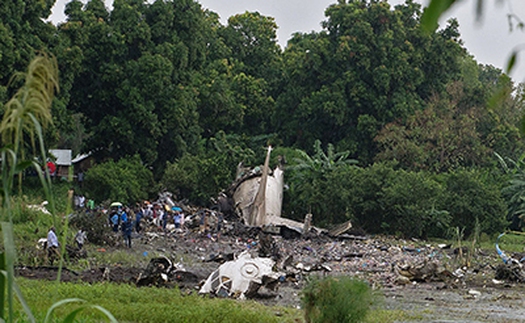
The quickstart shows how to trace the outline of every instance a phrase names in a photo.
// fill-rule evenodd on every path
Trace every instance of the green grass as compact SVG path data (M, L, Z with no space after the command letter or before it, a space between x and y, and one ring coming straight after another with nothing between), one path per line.
M525 242L525 235L519 234L507 233L500 239L499 244L500 249L507 253L516 252L524 252ZM489 242L485 242L481 243L482 249L487 249L495 251L495 246L496 238Z
M142 254L140 250L134 249L129 250L129 249L115 249L110 251L102 252L95 250L101 247L91 246L87 246L86 249L88 253L89 257L90 264L95 267L103 265L115 264L119 264L136 267L145 267L151 258L152 257L145 258Z
M423 318L421 315L417 315L413 313L408 313L402 310L385 310L376 308L369 311L364 322L369 323L391 323L403 321L417 321Z
M298 309L286 307L268 307L252 301L241 301L226 299L212 299L194 294L182 297L178 289L170 289L149 287L141 288L125 284L100 283L96 284L66 283L57 284L56 282L42 281L19 278L18 282L37 321L43 321L47 311L52 304L62 299L73 298L81 298L92 304L100 305L111 312L119 322L142 322L146 323L169 322L186 322L190 323L219 322L245 323L256 322L290 322L301 323L305 322L303 311ZM369 311L364 323L392 323L398 321L415 320L419 319L414 314L399 310L384 310L379 307L375 307ZM79 322L100 322L105 320L101 313L96 311L83 311L77 318ZM71 304L57 309L55 313L55 319L62 319L79 305ZM21 323L26 319L18 306L17 311L18 319Z
M178 289L150 288L138 288L132 285L101 283L92 285L72 283L61 283L23 279L17 279L37 321L42 321L48 309L54 302L68 298L82 298L90 303L99 305L110 311L119 322L141 322L145 323L168 322L237 322L241 323L258 322L303 322L301 311L293 308L275 307L267 307L252 301L238 301L226 299L211 299L194 294L182 297ZM99 312L84 312L79 319L83 322L99 322L104 319ZM56 317L63 318L74 309L76 305L71 305L56 309ZM22 313L17 319L25 320ZM17 309L20 314L20 308Z
M13 197L18 199L27 201L30 204L39 204L46 200L47 200L45 192L38 178L34 177L26 177L23 182L22 191L22 196L18 196L18 187L14 191ZM73 184L55 179L51 187L51 194L53 195L57 214L64 215L66 211L68 202L67 197L67 193Z

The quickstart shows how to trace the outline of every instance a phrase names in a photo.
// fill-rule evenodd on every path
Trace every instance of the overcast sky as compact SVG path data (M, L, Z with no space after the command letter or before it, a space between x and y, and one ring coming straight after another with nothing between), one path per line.
M503 69L513 49L521 45L524 50L522 54L518 56L518 61L511 75L517 82L525 82L525 64L519 62L525 60L525 32L519 30L509 31L508 14L513 13L525 20L525 0L485 0L484 16L481 22L475 22L475 0L464 0L452 9L447 17L457 17L459 21L461 37L466 47L479 63L490 64ZM274 17L278 26L278 42L284 48L293 33L300 32L321 31L321 22L326 19L324 12L329 5L337 2L337 0L198 0L203 7L218 13L221 18L221 22L225 25L230 16L247 11L257 11L263 15ZM56 23L64 20L64 5L70 0L57 0L50 19ZM402 3L405 0L388 0L392 5ZM114 1L105 0L108 7Z

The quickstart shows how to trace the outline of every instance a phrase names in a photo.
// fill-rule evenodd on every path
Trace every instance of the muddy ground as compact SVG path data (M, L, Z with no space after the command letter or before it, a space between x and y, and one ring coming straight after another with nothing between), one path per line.
M412 317L410 321L433 322L525 322L525 284L503 279L496 280L496 267L502 264L495 251L478 251L469 258L456 250L443 248L421 241L396 240L382 237L362 237L348 236L344 239L321 237L283 239L279 234L271 237L276 260L275 269L287 276L275 292L262 288L254 299L264 304L300 307L300 292L305 283L305 278L310 275L350 275L368 281L380 297L379 307L406 311ZM223 236L218 242L216 236L193 233L168 233L151 231L139 236L135 235L132 248L128 249L122 245L111 247L87 246L89 262L94 253L110 253L116 250L125 250L134 259L139 259L136 264L104 264L81 272L65 269L62 274L62 281L82 281L90 283L108 281L119 283L136 284L138 279L143 275L150 260L163 255L172 260L178 274L171 274L168 281L149 282L162 288L179 286L180 290L197 292L200 286L212 272L218 268L224 260L245 250L255 253L262 247L256 232L245 232L241 234ZM24 277L38 279L56 279L56 267L29 267L19 266L16 274ZM470 265L462 267L469 259Z

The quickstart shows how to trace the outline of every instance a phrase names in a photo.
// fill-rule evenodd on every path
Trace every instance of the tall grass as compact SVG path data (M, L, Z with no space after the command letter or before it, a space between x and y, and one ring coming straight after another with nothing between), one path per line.
M51 122L51 106L55 92L58 88L58 69L56 59L45 54L36 56L29 64L27 73L14 75L23 79L24 84L6 104L3 118L0 124L0 132L4 146L0 148L0 167L2 175L2 205L1 212L2 220L0 224L2 230L4 251L1 256L0 271L6 279L0 279L0 317L2 321L13 322L15 318L14 306L15 294L28 321L37 322L20 290L14 276L14 267L17 257L13 228L14 214L21 214L18 206L18 212L14 212L11 196L15 176L18 176L19 195L22 196L22 173L31 166L37 174L46 197L54 226L57 227L55 201L51 187L51 180L49 171L45 165L47 159L42 126ZM83 304L68 313L63 322L73 322L78 313L86 309L95 309L102 313L112 322L117 322L111 313L97 305ZM64 305L74 303L86 303L80 299L73 298L61 300L51 305L47 311L43 321L49 322L54 311ZM66 218L62 247L62 255L64 254L67 235L67 216ZM60 282L60 275L63 263L63 257L61 257L57 282ZM7 303L8 313L3 312ZM16 314L16 320L20 321L20 316ZM38 163L38 158L42 163Z
M310 278L309 282L302 292L302 300L306 322L311 323L340 322L354 323L364 321L372 303L373 297L372 291L366 283L353 278L344 276L338 277L326 277L321 279L315 276Z

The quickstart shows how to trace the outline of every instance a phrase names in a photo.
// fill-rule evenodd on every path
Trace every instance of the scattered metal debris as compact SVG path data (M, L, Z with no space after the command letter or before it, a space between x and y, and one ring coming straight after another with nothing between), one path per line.
M39 211L45 214L50 215L52 214L47 210L46 205L48 205L48 201L44 201L40 204L34 205L27 205L27 209L28 208L32 210Z
M151 259L143 274L142 272L137 279L137 285L140 286L159 285L164 284L168 282L168 276L173 268L173 264L168 258L164 257L160 257Z
M248 251L244 251L235 260L224 263L215 271L210 275L198 293L204 294L208 294L212 293L220 297L230 297L239 298L250 297L256 294L259 288L264 285L268 286L279 281L279 277L284 274L272 271L275 261L269 258L255 257Z
M413 265L395 266L397 273L402 276L407 278L409 281L422 282L438 281L442 281L446 278L452 277L452 275L449 271L442 267L436 262L423 261L425 262L417 265Z

